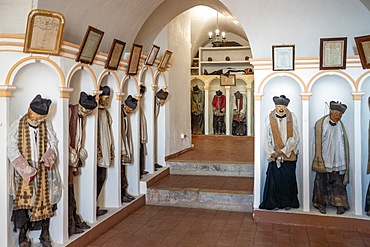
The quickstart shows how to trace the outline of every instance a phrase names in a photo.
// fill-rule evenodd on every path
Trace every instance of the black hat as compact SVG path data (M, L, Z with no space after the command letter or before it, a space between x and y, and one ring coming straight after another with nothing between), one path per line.
M92 110L96 108L97 107L97 103L95 97L96 96L89 95L84 92L81 92L80 95L79 104L86 109Z
M30 106L31 110L36 113L41 115L45 115L48 114L49 108L52 102L50 99L46 99L42 98L40 94L39 94L31 101Z
M346 105L341 103L341 102L338 101L334 102L336 101L331 101L330 104L330 110L337 110L341 112L342 113L344 113L346 111L347 107Z
M125 101L124 100L124 104L132 110L136 110L134 109L138 106L137 105L138 100L130 95L129 95Z
M168 96L169 93L165 91L162 89L161 89L156 93L156 97L161 100L166 100Z
M222 96L222 91L221 90L217 90L216 93L216 95L220 96L221 94Z
M140 92L141 94L145 94L146 90L146 86L142 85L140 85Z
M198 91L199 89L198 85L194 85L196 86L193 86L193 91Z
M280 97L276 96L273 97L273 102L274 100L275 105L281 105L288 106L288 105L290 101L290 100L288 97L287 99L285 95L280 95Z
M108 86L102 86L104 87L100 86L100 90L103 92L99 95L103 96L104 95L108 95L109 97L110 93L110 87Z

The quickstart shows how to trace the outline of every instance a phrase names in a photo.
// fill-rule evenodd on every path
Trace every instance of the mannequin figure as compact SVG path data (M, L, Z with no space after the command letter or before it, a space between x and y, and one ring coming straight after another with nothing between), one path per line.
M148 171L145 171L145 165L146 167L145 161L145 157L147 154L146 143L148 142L147 131L147 125L146 118L144 113L144 109L142 107L142 103L140 106L140 178L142 178L142 176L148 174ZM146 92L146 88L144 85L140 85L140 96L142 97L144 96Z
M154 108L155 106L155 112L154 116L155 120L155 125L156 127L155 132L157 135L157 121L159 114L161 105L162 106L163 106L169 94L166 90L166 88L162 88L164 89L160 89L156 94L155 101L156 102ZM159 169L157 168L162 168L163 166L157 163L157 155L155 155L155 170ZM157 138L154 139L157 140Z
M203 91L199 89L198 85L197 85L193 87L193 90L191 96L191 111L192 115L191 116L192 134L199 135L205 134L204 133L204 96Z
M233 109L233 114L232 133L233 135L237 135L241 136L247 134L246 115L245 113L246 109L246 100L243 94L242 94L238 91L234 93L235 99L235 107L237 107Z
M97 159L97 200L103 187L106 179L107 168L113 163L114 157L114 144L112 131L111 127L112 123L112 119L109 112L106 108L108 106L110 97L110 90L109 86L100 86L100 89L102 92L99 98L98 115L98 121L97 152L98 150ZM108 210L102 210L97 207L97 216L104 215Z
M136 109L137 105L137 99L129 95L121 106L121 115L122 119L121 124L122 124L121 131L122 142L121 149L121 165L122 163L121 172L121 202L124 203L130 202L136 198L127 192L128 182L126 174L126 166L132 162L132 148L133 144L132 137L129 115Z
M370 182L369 182L366 196L365 203L365 211L368 217L369 215L370 217ZM368 159L367 170L367 174L370 174L370 121L369 119L368 142ZM370 96L368 99L368 106L370 110Z
M80 169L84 164L87 157L87 152L84 147L85 123L85 118L92 113L95 108L97 107L97 103L95 97L91 95L87 95L85 92L81 92L80 95L79 104L73 105L69 105L70 111L69 133L70 137L69 158L68 190L68 229L69 235L82 233L84 229L90 229L86 222L82 221L80 217L77 213L77 206L74 193L73 177L80 175Z
M212 101L213 111L213 126L214 134L223 135L227 134L226 133L226 126L224 118L225 118L226 104L226 99L225 95L222 94L222 91L218 90L214 96Z
M29 230L42 230L39 239L43 247L47 247L52 246L49 230L50 219L54 214L57 202L60 200L62 189L60 175L56 165L57 159L57 149L58 141L51 122L46 120L52 100L42 98L41 95L37 95L32 101L29 106L27 114L12 123L10 127L8 139L8 157L12 165L10 170L11 192L14 198L12 220L14 223L14 231L19 230L19 246L24 247L31 246L31 242L27 234Z
M326 214L326 205L328 204L337 207L337 214L343 214L346 210L350 209L346 188L349 181L349 146L345 128L341 120L343 114L348 107L340 102L330 101L330 114L324 116L317 121L315 125L315 153L312 165L312 170L316 172L313 195L313 206L318 209L321 214Z

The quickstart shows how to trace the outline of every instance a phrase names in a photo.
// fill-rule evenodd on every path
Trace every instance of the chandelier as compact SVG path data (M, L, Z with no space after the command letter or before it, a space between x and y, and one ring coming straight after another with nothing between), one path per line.
M219 30L218 20L218 16L219 12L217 10L216 26L216 28L213 34L213 32L208 32L209 42L211 42L214 47L223 46L226 41L226 33ZM214 36L215 38L212 37Z

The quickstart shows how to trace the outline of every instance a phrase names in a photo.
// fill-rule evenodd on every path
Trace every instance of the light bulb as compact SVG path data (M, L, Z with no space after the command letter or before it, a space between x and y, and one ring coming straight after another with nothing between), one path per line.
M211 32L208 33L209 39L213 39L212 38L213 33Z
M218 28L215 30L215 34L218 38L220 34L220 30Z
M222 39L226 39L226 33L224 32L221 33Z

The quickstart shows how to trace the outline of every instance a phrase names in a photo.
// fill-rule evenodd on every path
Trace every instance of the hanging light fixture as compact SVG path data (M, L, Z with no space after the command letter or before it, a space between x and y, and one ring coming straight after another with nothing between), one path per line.
M217 10L216 24L216 28L214 32L214 34L215 38L213 40L213 32L209 32L208 34L209 40L212 44L214 46L222 46L226 41L226 33L219 30L218 20L218 16L219 12Z

